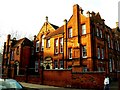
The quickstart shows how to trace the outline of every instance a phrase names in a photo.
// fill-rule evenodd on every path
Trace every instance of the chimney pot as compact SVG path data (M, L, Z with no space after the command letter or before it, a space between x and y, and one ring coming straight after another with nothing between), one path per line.
M48 22L48 16L46 16L46 22Z
M64 26L67 22L67 19L64 20Z
M83 10L84 11L80 6L80 13L83 14Z

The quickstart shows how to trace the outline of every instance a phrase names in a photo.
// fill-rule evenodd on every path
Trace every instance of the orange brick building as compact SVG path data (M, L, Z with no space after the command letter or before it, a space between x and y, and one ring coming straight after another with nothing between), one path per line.
M111 75L115 76L116 74L120 69L119 64L120 66L120 35L119 37L120 32L117 28L113 29L112 29L105 24L104 19L102 19L99 13L91 12L86 12L87 16L83 15L83 11L81 7L80 8L77 4L73 6L73 14L68 21L64 19L64 25L60 27L59 27L48 22L48 17L46 17L46 22L44 23L37 36L35 36L34 41L35 48L36 54L36 61L38 61L40 65L44 67L44 69L72 69L73 72L77 72L96 71L104 71L107 73L111 73Z

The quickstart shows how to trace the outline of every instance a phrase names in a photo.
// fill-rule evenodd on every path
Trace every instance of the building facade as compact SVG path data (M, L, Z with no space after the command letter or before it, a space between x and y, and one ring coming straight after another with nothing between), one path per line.
M73 6L73 14L68 21L64 19L64 25L60 27L59 27L48 22L48 17L46 17L46 22L44 23L37 36L35 36L34 41L36 56L36 61L40 62L39 63L39 66L43 66L45 70L46 69L72 69L73 72L78 72L97 71L104 71L107 73L116 74L120 69L119 64L120 66L120 35L119 37L120 32L119 29L115 28L116 29L111 29L110 27L105 24L105 20L101 18L100 14L99 13L91 12L87 11L86 16L84 16L82 8L77 5L77 4Z
M91 71L104 72L111 75L112 77L117 78L117 72L120 71L120 31L117 26L116 28L112 29L108 26L105 24L105 20L101 18L101 17L99 13L91 12L88 11L84 16L82 8L77 4L73 6L73 13L70 18L69 20L64 19L64 23L63 25L59 27L56 25L52 24L48 21L48 17L46 17L46 21L43 25L39 32L35 37L34 35L34 40L32 43L29 39L25 38L24 38L17 40L14 37L12 40L10 35L8 35L7 40L8 41L4 43L3 58L2 66L3 68L3 74L8 75L8 77L13 77L16 75L24 75L29 72L30 76L32 74L40 74L41 67L45 69L54 70L52 69L59 70L72 70L72 72L87 72ZM31 72L28 71L27 73L28 67L30 71Z
M32 51L33 49L34 51L33 47L33 43L29 40L30 39L24 38L17 40L15 38L11 39L11 35L9 35L7 36L7 40L4 44L3 57L2 66L3 72L3 76L4 75L8 77L10 77L14 78L15 75L21 75L25 74L25 68L27 67L31 68L29 67L35 67L33 66L34 65L30 66L33 60Z

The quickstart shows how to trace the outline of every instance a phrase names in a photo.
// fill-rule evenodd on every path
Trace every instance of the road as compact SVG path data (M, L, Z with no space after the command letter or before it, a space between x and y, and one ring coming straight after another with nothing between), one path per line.
M69 88L57 87L44 85L32 84L30 83L20 82L23 86L29 88L28 90L34 90L33 89L34 88L36 90L57 90L55 89L60 90L96 90L94 89L77 89ZM118 87L118 82L112 82L110 85L110 90L119 90ZM31 88L31 89L30 89L30 88Z
M32 84L30 83L20 82L23 86L29 88L29 90L34 90L33 89L34 88L36 90L95 90L93 89L77 89L69 88L57 87L44 85ZM31 88L31 89L30 89L30 88Z

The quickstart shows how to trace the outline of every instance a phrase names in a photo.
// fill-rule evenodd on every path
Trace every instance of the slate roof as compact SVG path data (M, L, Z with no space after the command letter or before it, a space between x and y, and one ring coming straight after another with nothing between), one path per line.
M26 40L27 40L31 41L25 37L25 38L20 39L16 41L16 44L12 47L14 48L23 43L25 39Z
M64 30L64 25L62 26L54 31L54 32L49 33L45 38L46 39L51 38L51 37L59 34L63 34Z
M53 24L49 23L54 29L60 28L59 27Z

